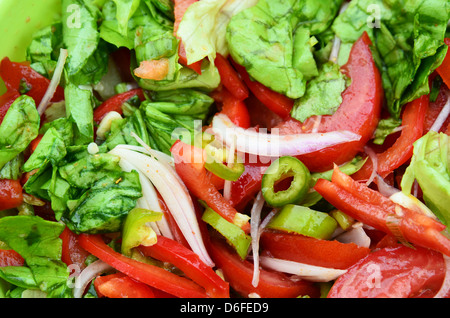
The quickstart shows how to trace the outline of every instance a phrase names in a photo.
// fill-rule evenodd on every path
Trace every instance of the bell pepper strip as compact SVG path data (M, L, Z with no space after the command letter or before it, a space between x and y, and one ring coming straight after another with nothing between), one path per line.
M296 203L302 200L309 189L311 179L311 175L308 169L301 161L296 158L288 156L283 156L274 161L265 172L263 176L261 190L265 200L268 204L274 207L281 207L291 203ZM276 191L275 185L280 181L292 177L293 177L288 188L285 190Z
M222 179L227 180L235 181L241 176L245 169L245 167L243 163L239 161L239 157L236 155L234 155L234 159L232 163L227 163L228 153L229 153L226 148L218 148L211 144L206 145L204 149L206 155L205 164L206 169Z
M380 74L372 56L370 39L365 31L362 36L353 44L347 63L341 67L341 72L351 79L351 84L342 94L342 102L337 111L332 115L323 115L320 119L320 124L317 132L327 132L339 130L348 130L361 136L360 140L341 144L323 149L319 151L297 157L313 172L325 171L333 168L334 163L340 165L355 157L372 137L379 121L382 107L383 91ZM312 116L302 123L290 117L276 127L280 134L295 134L312 132L317 116Z
M353 243L342 243L335 240L324 240L297 234L271 230L264 230L261 235L260 242L261 247L273 257L322 267L340 269L346 269L351 266L364 257L369 254L370 250L369 248L359 246Z
M227 89L223 88L222 91L222 108L221 113L227 115L234 124L245 129L250 128L251 124L251 120L249 112L245 103L241 100L232 95Z
M232 60L231 62L234 67L237 71L240 76L249 89L255 96L259 100L268 108L272 111L279 116L284 119L288 118L290 116L290 112L294 104L294 100L289 98L286 96L272 90L260 83L252 80L244 67L238 64Z
M247 258L248 253L251 243L251 236L246 234L243 230L234 224L227 221L212 209L207 207L204 212L201 219L208 224L218 232L226 239L227 243L231 245L236 251L239 256L243 259Z
M135 280L124 274L119 272L120 273L116 273L104 276L98 276L94 281L94 287L97 293L100 298L106 297L107 298L155 298L155 295L151 287L145 284Z
M123 114L122 105L133 97L138 96L141 101L146 100L142 89L138 87L137 89L133 89L126 92L115 95L111 97L105 101L99 106L94 110L93 117L94 121L98 124L108 112L114 111L120 114Z
M121 253L129 257L132 255L132 249L141 245L147 246L155 244L157 240L157 234L151 227L149 223L161 220L163 215L162 213L140 208L133 208L128 214L123 225L122 236Z
M429 101L429 95L423 95L423 96L405 105L402 117L402 126L404 127L401 132L400 137L395 141L393 145L381 153L376 154L377 160L377 173L384 178L411 158L413 151L413 143L423 135L424 127L424 120L427 112ZM368 180L371 174L373 165L372 160L367 160L364 166L352 176L357 180Z
M241 101L245 99L249 96L249 92L247 87L241 79L236 71L228 60L228 59L219 53L216 53L216 57L214 61L219 73L221 80L221 82L226 89L235 97Z
M440 66L436 69L436 71L441 77L448 88L450 88L450 50L449 48L444 59ZM450 38L444 38L444 42L450 49Z
M19 180L4 179L0 179L0 205L3 210L15 208L22 204L23 200L22 186Z
M3 80L8 91L11 90L21 92L21 87L26 89L22 90L25 94L33 98L36 104L39 105L50 83L50 80L39 74L30 67L28 62L19 63L10 61L9 57L4 57L0 64L0 76ZM58 86L50 102L56 102L64 100L64 89L60 86Z
M207 295L212 298L229 298L229 284L216 274L212 268L208 266L191 250L185 247L179 243L169 238L158 235L156 244L148 246L139 246L139 250L143 255L154 258L161 261L170 263L182 271L186 276L190 278L199 285L205 288Z
M0 267L13 266L23 266L25 262L21 255L13 250L7 249L0 249Z
M373 252L348 269L348 271L338 278L328 293L328 298L417 298L432 297L439 289L442 284L445 274L445 266L442 254L428 249L417 247L413 249L398 244L394 247L388 247Z
M359 183L335 168L331 182L324 179L319 179L313 188L326 199L331 204L351 217L388 234L395 235L400 241L404 240L415 245L424 247L439 251L446 255L450 255L450 240L441 233L446 227L441 223L421 213L399 206L389 199L385 197L379 192Z
M62 240L62 250L61 259L67 266L74 265L78 266L79 269L82 270L87 266L85 262L90 253L85 250L80 246L79 242L78 235L74 233L67 227L66 227L60 235L60 239Z
M242 260L226 243L214 238L211 240L210 251L211 255L217 267L221 269L226 280L234 290L242 296L246 297L253 293L257 294L262 298L292 298L309 295L312 298L319 296L319 289L313 283L301 280L291 280L288 275L278 272L261 269L259 283L255 288L252 284L254 264L246 260Z
M100 235L96 235L80 234L79 241L81 246L95 256L102 260L116 269L134 279L170 294L182 298L203 298L207 297L205 290L194 282L186 278L179 276L159 267L149 264L140 262L129 258L115 251L105 243Z
M326 213L313 210L307 207L298 205L288 204L281 209L271 220L267 225L268 228L291 233L293 232L299 234L320 239L330 239L337 227L337 221Z
M189 6L198 0L174 0L174 15L175 19L174 24L174 36L177 37L177 33L179 25L184 15ZM201 76L202 71L201 69L202 61L198 61L194 63L188 65L187 62L186 52L183 44L181 40L179 42L178 52L179 58L178 62L183 65L193 70Z
M14 89L10 89L0 96L0 126L2 122L10 106L20 95L19 92Z
M194 146L188 145L178 139L173 145L170 150L174 158L176 171L192 194L199 199L205 201L208 206L218 213L228 221L241 227L248 234L250 230L250 224L245 216L235 210L216 188L207 175L207 171L204 166L204 150Z

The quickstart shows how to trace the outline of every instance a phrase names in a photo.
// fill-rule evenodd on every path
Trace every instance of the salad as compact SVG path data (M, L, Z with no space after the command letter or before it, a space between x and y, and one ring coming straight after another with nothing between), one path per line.
M396 0L241 0L61 0L61 14L53 23L35 31L23 62L1 57L0 75L7 89L0 97L0 298L338 298L446 298L450 296L450 240L447 226L450 222L450 3L445 0L412 1Z

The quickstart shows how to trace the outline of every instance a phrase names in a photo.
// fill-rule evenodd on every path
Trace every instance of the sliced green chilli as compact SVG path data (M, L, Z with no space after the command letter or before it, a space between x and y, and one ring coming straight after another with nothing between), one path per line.
M235 154L232 162L226 163L228 158L229 151L225 148L217 148L209 144L205 147L206 157L205 168L209 171L221 178L225 180L235 181L241 176L245 169L244 165L238 156Z
M284 156L279 158L271 164L264 174L262 181L262 193L267 203L274 207L281 207L287 204L299 202L306 194L309 189L311 177L311 175L308 169L301 161L296 158L288 156ZM288 178L292 178L289 188L285 190L276 191L276 184Z

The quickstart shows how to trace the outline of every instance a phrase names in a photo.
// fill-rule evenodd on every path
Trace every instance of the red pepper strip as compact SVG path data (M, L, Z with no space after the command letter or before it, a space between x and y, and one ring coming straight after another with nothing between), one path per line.
M16 252L13 250L8 250L0 249L0 267L13 266L23 266L25 262L21 255Z
M256 81L251 80L249 75L244 67L232 61L234 67L240 75L243 80L250 90L255 96L258 99L267 107L275 113L284 119L288 118L290 116L290 112L294 104L294 100L287 97L268 88L262 84Z
M388 234L397 234L392 232L393 226L397 227L403 237L407 241L420 246L436 250L450 256L450 240L441 233L446 227L439 222L423 214L401 207L377 191L371 189L341 172L338 168L335 168L332 178L332 182L320 178L313 188L331 204L348 215Z
M232 66L230 62L223 56L217 52L216 57L214 62L217 68L220 75L221 81L225 88L229 91L239 100L243 100L247 98L249 94L247 86L244 84L236 71Z
M93 235L81 234L79 237L79 243L83 248L121 272L136 280L173 295L182 298L203 298L207 297L204 289L195 283L188 279L174 274L162 268L149 264L140 262L129 258L115 251L104 242L100 235Z
M228 221L233 223L235 217L238 212L230 204L215 187L208 177L207 172L204 166L203 155L203 150L190 145L187 145L179 140L174 143L171 149L171 152L175 161L175 168L177 173L194 196L206 202L206 204ZM250 230L250 223L246 222L241 228L248 234Z
M20 96L19 92L13 89L11 89L6 92L0 96L0 126L2 122L2 121L10 107L13 102Z
M145 284L135 280L126 275L122 273L117 273L104 276L99 276L95 279L94 283L94 287L99 297L116 298L155 298L155 295L151 287Z
M450 87L450 38L446 38L445 37L444 42L449 48L443 61L440 66L436 69L437 72L441 77L449 89Z
M273 231L264 231L261 236L261 247L274 257L307 264L329 268L342 269L346 269L351 266L364 257L369 254L371 249L359 246L353 243L342 243L335 240L323 240L296 234Z
M86 266L85 262L90 253L83 249L79 244L78 234L73 233L67 226L60 235L62 242L62 253L61 260L68 266L73 264L78 266L82 271Z
M413 143L423 135L425 116L427 112L429 101L429 95L423 95L423 96L411 102L406 105L402 115L402 124L403 128L399 137L391 147L381 153L377 154L377 171L380 176L384 178L411 158L413 151ZM372 160L367 160L364 166L356 173L352 176L357 180L366 180L370 177L372 169Z
M138 96L141 101L146 100L142 89L137 87L137 89L133 89L126 92L115 95L105 101L98 107L94 111L93 117L94 121L98 124L103 118L106 114L112 111L115 111L121 114L123 113L122 109L122 105L133 97Z
M334 163L340 165L352 159L366 144L372 137L379 121L382 107L383 91L380 73L374 61L370 47L372 43L366 32L353 44L347 63L340 70L351 79L351 84L342 94L342 102L337 111L332 115L323 115L317 132L327 132L339 130L346 130L354 132L361 136L361 140L341 144L297 157L312 171L325 171L333 168ZM318 117L314 115L303 123L291 118L278 126L281 134L298 134L311 132Z
M0 75L5 83L7 90L14 90L19 92L21 84L29 88L29 92L24 93L33 98L36 104L39 105L50 83L50 80L39 74L30 67L28 62L20 63L10 61L8 57L5 57L0 64ZM58 86L52 99L51 102L56 102L64 100L64 91L62 87Z
M158 236L156 243L150 246L139 246L138 249L145 255L161 261L170 263L179 269L188 277L204 288L209 297L218 298L229 298L229 287L228 283L218 276L211 267L207 266L193 251L185 247L172 239L161 236Z
M245 297L252 293L256 293L262 298L291 298L308 295L311 297L318 297L319 293L318 288L313 283L302 280L292 280L286 275L280 272L268 271L261 268L259 283L256 288L252 285L253 273L254 267L252 263L246 260L242 260L235 252L231 250L227 244L216 239L212 239L210 247L211 256L216 264L222 271L225 278L233 289L240 294Z
M216 102L222 105L221 113L227 115L232 122L236 125L242 128L247 129L251 126L250 114L245 103L234 95L229 90L224 87L219 91L215 91L212 95Z
M19 180L0 179L0 205L3 210L15 208L22 204L23 200L22 186Z

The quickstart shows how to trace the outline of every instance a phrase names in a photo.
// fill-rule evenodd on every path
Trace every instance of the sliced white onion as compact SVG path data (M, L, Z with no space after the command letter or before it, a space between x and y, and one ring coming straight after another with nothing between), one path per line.
M340 49L341 43L341 42L340 38L336 35L335 35L331 52L329 57L329 61L334 62L332 63L337 63ZM343 13L347 8L349 4L349 2L344 2L340 9L339 14Z
M377 174L378 164L378 158L376 154L370 147L366 146L364 148L365 151L368 155L372 162L372 170L371 174L369 178L366 182L367 187L368 186L372 183L375 178Z
M450 290L450 257L443 255L445 263L446 269L446 271L443 283L440 289L436 294L434 297L435 298L445 298L447 295L447 298Z
M376 182L378 189L378 190L383 196L388 197L388 198L397 193L401 191L400 190L386 183L383 178L378 175L376 175Z
M97 276L103 273L113 270L113 267L106 263L101 260L97 260L86 267L75 280L75 285L73 290L73 294L74 298L81 298L83 295L86 288L91 281L93 279Z
M327 282L332 281L336 279L348 271L346 270L336 269L332 268L328 268L306 264L296 262L282 259L274 258L266 256L261 256L260 259L262 265L267 268L277 271L295 275L305 280L316 282Z
M66 60L68 56L68 53L66 49L61 48L59 57L53 74L52 78L46 91L40 103L37 108L38 112L41 116L45 111L49 103L53 96L56 91L59 84Z
M151 148L147 149L143 147L139 146L121 144L116 146L118 147L117 148L135 151L138 152L154 156L155 158L164 163L168 165L173 167L174 165L174 159L170 156L165 153L155 150L151 149Z
M430 130L431 131L439 132L439 131L449 115L450 115L450 93L447 93L447 101L446 103L437 117Z
M148 178L158 191L167 205L181 231L192 249L200 258L203 262L212 267L214 264L207 251L203 241L192 200L184 184L180 180L174 169L155 159L154 157L134 151L124 149L116 146L110 153L114 154L124 159L132 164Z
M218 114L214 116L212 123L212 130L216 138L227 146L236 141L236 148L238 152L267 157L276 157L288 155L293 156L314 152L337 144L359 140L361 136L349 131L338 131L322 133L283 135L276 134L277 129L273 129L271 134L260 132L250 129L244 129L235 125L225 114Z
M103 117L99 124L98 128L96 132L97 137L101 139L105 139L106 137L107 132L109 132L111 128L112 122L112 121L120 119L122 119L122 117L118 112L114 111L110 111Z
M339 235L334 238L338 241L342 243L353 243L359 246L369 248L370 246L371 240L364 230L361 223L358 222L353 225L351 229Z
M265 201L261 191L257 195L254 202L251 210L250 219L251 230L250 231L251 236L252 252L254 268L253 272L252 285L255 287L257 287L259 283L260 270L259 267L259 241L261 233L259 229L260 225L261 214Z

